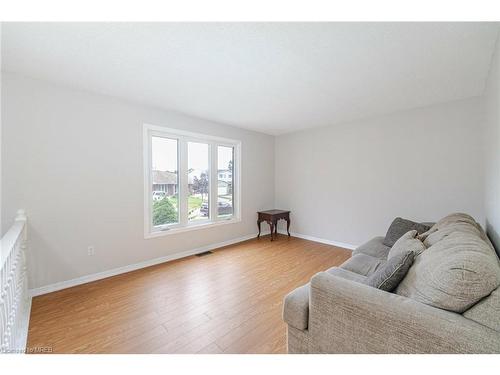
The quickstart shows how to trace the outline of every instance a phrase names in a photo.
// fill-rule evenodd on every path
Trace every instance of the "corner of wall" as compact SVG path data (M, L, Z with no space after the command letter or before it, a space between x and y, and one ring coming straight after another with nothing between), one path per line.
M483 131L484 137L484 157L485 163L484 186L484 203L486 227L486 232L500 257L500 200L498 192L500 188L500 81L500 28L493 52L489 72L486 81L484 99L484 127Z
M278 183L278 177L276 172L277 170L277 153L276 149L277 141L277 135L273 135L273 174L274 178L273 195L273 207L277 207L277 197L278 191L277 193Z

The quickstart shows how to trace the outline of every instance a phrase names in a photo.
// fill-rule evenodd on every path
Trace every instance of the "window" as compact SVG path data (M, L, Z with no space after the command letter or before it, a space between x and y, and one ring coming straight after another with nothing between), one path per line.
M240 216L239 199L239 159L241 145L239 141L209 136L144 124L145 208L145 237L151 237L210 226L239 221Z

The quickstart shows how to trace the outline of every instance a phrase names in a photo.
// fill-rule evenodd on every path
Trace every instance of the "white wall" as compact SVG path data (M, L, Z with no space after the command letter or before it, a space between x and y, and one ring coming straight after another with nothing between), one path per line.
M484 224L483 191L482 110L480 97L393 114L373 119L290 134L277 137L275 143L276 207L292 210L292 232L328 240L358 245L377 235L384 235L393 218L399 216L420 221L434 221L449 213L457 211L467 212Z
M488 234L495 246L498 253L500 254L500 83L500 37L497 41L495 52L490 70L486 91L486 130L485 134L486 138L485 147L486 152L485 173L485 196L486 218L486 225Z
M500 184L498 66L498 47L488 86L488 164L484 175L483 99L476 98L398 113L373 119L273 137L139 105L114 98L66 88L6 73L2 76L2 232L7 229L18 208L26 208L30 219L31 259L31 287L38 287L106 270L250 235L256 232L255 211L272 207L292 209L292 232L328 240L357 245L376 235L383 235L395 215L429 222L454 211L467 211L483 224L487 215L489 232L498 237L500 220L499 188ZM147 240L143 240L142 126L144 122L242 140L242 200L243 221L237 224ZM94 245L97 253L92 257L87 256L87 245Z
M2 180L4 231L11 223L17 209L26 208L29 218L31 288L37 287L188 250L256 233L256 211L272 207L274 200L274 137L129 103L115 98L78 91L4 73L2 83L3 171ZM145 240L143 236L143 170L142 123L149 123L242 140L242 223ZM95 245L95 255L90 257L87 253L87 245Z

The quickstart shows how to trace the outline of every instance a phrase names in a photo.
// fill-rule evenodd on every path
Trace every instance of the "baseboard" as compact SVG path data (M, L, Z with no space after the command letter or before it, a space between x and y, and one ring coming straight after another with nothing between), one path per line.
M230 240L201 247L194 249L173 254L121 267L68 280L36 288L30 290L30 296L34 297L91 282L140 269L166 262L182 258L204 252L227 246L248 240L256 237L256 234L250 234L245 236ZM270 234L268 232L263 232L262 235Z
M255 238L255 234L250 234L245 236L230 240L201 247L194 249L173 254L162 257L149 260L97 273L87 275L73 279L47 285L42 287L36 288L30 290L30 296L33 297L54 292L87 283L129 272L170 261L175 260L208 251L242 242L250 239ZM292 236L308 240L331 245L353 250L358 246L350 244L328 240L293 232L290 232ZM279 234L287 234L286 231L279 230ZM260 235L267 235L270 231L264 231Z
M316 242L327 244L347 249L352 250L356 249L359 246L351 244L335 241L320 238L312 236L302 234L294 232L290 232L291 236ZM284 230L278 230L278 233L287 235L286 234L288 233Z

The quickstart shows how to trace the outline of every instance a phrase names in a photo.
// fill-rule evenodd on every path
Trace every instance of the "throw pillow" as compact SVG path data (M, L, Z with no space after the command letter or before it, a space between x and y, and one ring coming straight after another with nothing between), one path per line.
M406 252L407 251L413 251L416 257L423 252L426 248L424 244L417 237L417 230L413 230L406 233L400 238L396 242L389 251L388 255L388 259Z
M406 233L411 230L416 230L420 234L427 231L431 228L426 225L398 217L393 220L386 234L385 238L383 242L385 246L392 247L396 241Z
M413 262L415 254L413 251L407 251L391 258L380 268L365 280L366 284L379 289L390 292L396 288L406 275Z

